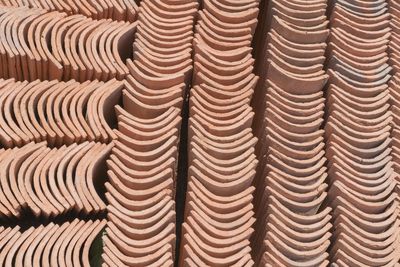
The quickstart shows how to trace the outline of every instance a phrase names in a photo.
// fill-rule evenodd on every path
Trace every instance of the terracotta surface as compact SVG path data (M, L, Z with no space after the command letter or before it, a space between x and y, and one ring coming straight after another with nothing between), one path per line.
M316 1L312 4L299 1L285 1L272 0L265 11L264 32L264 42L258 40L262 60L258 60L257 70L261 80L256 88L252 103L256 111L253 124L254 132L259 139L255 152L260 160L254 182L256 188L254 202L256 219L255 233L252 239L253 251L253 259L257 266L327 266L329 262L329 250L332 225L330 221L332 208L327 207L328 170L325 166L327 161L325 154L324 133L323 127L325 102L323 91L329 77L324 70L326 41L329 33L327 18L325 14L327 7L325 1Z
M53 11L64 12L70 15L75 14L79 14L96 19L107 19L133 21L137 18L138 6L136 2L132 0L113 0L109 2L100 0L85 0L65 1L55 0L39 1L30 0L26 1L0 1L1 6L16 7L20 7L39 8L48 11Z
M104 10L96 0L89 2L85 1L68 1L65 5L74 4L83 9L60 10L57 6L36 6L31 10L32 3L2 3L8 6L16 6L8 8L3 7L3 14L1 18L2 38L0 53L2 59L1 78L14 78L18 80L24 80L33 81L37 79L44 80L61 80L68 81L72 79L82 82L97 79L105 81L115 78L121 80L130 72L125 64L126 59L132 56L132 44L136 27L135 22L137 7L134 1L128 0L114 0L109 14L100 13L94 7ZM111 19L128 21L114 21Z
M72 265L90 266L89 259L93 257L89 252L96 236L101 232L105 225L105 220L83 221L77 219L70 223L69 222L60 224L50 223L46 225L40 225L23 230L17 226L13 228L2 228L0 232L1 237L0 244L2 248L1 259L2 264L9 266L50 266L49 264L60 266L68 266Z
M4 105L0 105L4 113L0 117L2 124L0 132L2 146L7 147L21 146L30 142L45 140L52 146L60 146L64 144L80 143L87 140L94 141L109 142L117 138L112 129L116 126L117 119L114 113L114 106L120 102L124 84L114 79L105 83L96 81L81 84L72 80L66 83L53 81L49 82L17 82L11 80L1 80L1 98ZM38 103L32 106L28 103Z
M102 259L108 266L172 266L174 261L176 236L175 227L175 194L181 121L181 108L191 79L192 67L191 55L193 34L192 29L198 5L196 1L162 1L146 0L141 2L138 12L137 27L133 44L133 60L127 59L127 70L130 74L126 78L122 95L122 105L115 106L117 129L113 131L116 138L107 165L109 182L105 183L108 208L106 235L103 238L104 247ZM116 68L125 66L119 63Z
M330 266L397 266L400 262L399 180L400 164L400 75L400 4L394 0L308 0L240 0L141 0L0 0L0 221L0 265L9 266Z
M77 212L86 214L103 212L106 207L103 201L99 196L96 188L104 177L104 165L107 157L111 151L113 144L90 143L86 142L80 145L66 146L59 148L48 148L45 142L37 144L30 143L20 148L7 149L1 152L1 162L5 167L1 177L2 191L6 197L1 200L2 215L10 217L20 217L21 213L29 210L36 216L53 217L62 215L72 208Z
M327 153L331 187L329 191L329 199L334 211L335 240L331 253L333 262L339 264L364 264L372 266L383 265L391 265L399 261L398 248L393 238L396 234L389 237L386 233L396 225L398 214L393 210L398 204L396 186L397 173L392 169L396 164L391 149L391 128L395 123L390 109L390 90L392 67L395 68L388 59L387 46L390 42L390 12L385 12L386 3L368 6L360 3L349 4L343 1L334 6L331 19L333 35L330 39L329 46L330 63L329 72L331 79L328 90L329 116L325 129L329 146ZM371 248L369 240L382 242L386 245Z
M195 27L194 44L194 60L193 85L189 102L189 162L188 185L186 196L183 228L179 262L179 266L239 266L254 265L251 254L250 239L255 221L252 202L254 189L252 185L258 160L255 159L254 149L257 139L253 136L251 128L254 115L250 102L258 80L257 76L253 74L254 64L250 47L257 19L258 9L257 1L236 2L232 1L205 1L199 15L199 19Z

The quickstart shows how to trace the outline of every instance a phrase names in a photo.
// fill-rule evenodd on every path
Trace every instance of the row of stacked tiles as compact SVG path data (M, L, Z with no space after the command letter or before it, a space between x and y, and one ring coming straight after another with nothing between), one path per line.
M183 229L181 235L180 266L243 266L252 266L254 263L251 256L250 237L253 232L254 214L252 202L254 187L252 186L257 160L254 153L254 146L257 140L252 133L251 126L254 115L250 103L258 77L252 73L254 61L251 55L251 42L257 22L258 8L258 1L248 0L238 2L214 0L204 0L202 9L198 14L198 21L195 27L194 48L194 72L190 94L188 162L189 166Z
M18 226L14 227L0 227L0 266L82 266L89 267L93 262L97 260L95 255L90 250L97 237L105 225L105 220L85 221L75 219L74 221L61 224L50 223L46 226L42 225L35 227L31 227L25 230L21 230Z
M39 8L48 11L58 11L67 13L68 15L79 14L96 19L104 19L123 20L132 22L136 20L138 6L135 0L112 0L108 1L104 0L70 0L66 1L62 0L22 0L24 1L16 0L0 0L0 6L15 7L20 7Z
M389 13L391 14L391 27L392 31L391 33L389 47L390 58L389 63L393 69L393 75L389 83L389 88L391 99L390 103L391 105L391 112L393 113L392 148L392 152L394 168L396 173L400 173L400 101L400 34L400 2L390 1Z
M326 83L328 76L323 69L326 41L329 32L326 11L327 5L325 0L304 1L300 0L287 1L273 0L268 3L268 9L265 13L266 38L263 47L265 51L259 67L262 81L259 85L253 104L258 113L253 128L260 140L257 146L256 153L261 161L259 165L256 179L255 208L257 221L255 226L256 232L253 238L254 259L258 266L327 266L329 263L327 250L330 244L331 210L325 203L327 195L327 172L322 125L324 113L324 105L323 88Z
M82 82L88 80L99 80L106 81L114 78L123 79L128 72L125 63L125 59L131 56L131 46L136 23L119 22L108 19L96 20L80 15L69 16L65 13L55 11L51 12L41 9L30 9L25 7L17 8L10 8L2 7L0 11L0 26L1 30L0 47L0 77L31 81L38 79L43 80L59 80L68 81L72 79Z
M133 61L129 59L127 64L130 72L126 80L127 90L123 90L123 108L117 106L118 129L124 133L117 138L108 163L109 183L106 184L108 205L108 221L103 241L104 245L103 266L173 266L175 255L175 195L178 149L180 136L182 104L191 78L192 68L191 52L192 53L193 26L198 6L197 1L143 0L139 8L135 41L133 45ZM146 8L159 2L159 8Z
M72 80L68 82L59 82L55 80L41 82L37 80L33 82L16 82L12 79L5 80L0 79L0 142L2 146L7 148L24 145L33 142L47 141L50 146L60 146L64 144L80 143L86 141L97 141L106 143L117 138L117 134L112 129L116 122L114 114L114 106L119 102L124 84L114 79L104 83L97 81L79 83Z
M85 142L79 145L75 144L51 149L44 143L30 143L21 148L5 149L0 149L1 183L0 217L2 221L25 218L27 214L32 214L37 217L46 218L64 215L68 212L75 214L97 214L105 211L106 206L97 191L96 186L106 180L104 164L110 153L113 144L106 144L91 142Z
M328 117L325 128L330 183L329 202L333 208L334 226L334 237L331 251L331 261L340 266L394 266L400 259L398 240L399 236L398 197L395 191L397 186L396 177L393 167L391 152L391 125L393 118L389 103L390 91L387 83L391 77L387 51L390 38L390 15L387 11L388 5L385 1L370 1L366 3L351 3L341 0L332 5L331 16L331 32L328 49L328 73L330 77L327 91Z

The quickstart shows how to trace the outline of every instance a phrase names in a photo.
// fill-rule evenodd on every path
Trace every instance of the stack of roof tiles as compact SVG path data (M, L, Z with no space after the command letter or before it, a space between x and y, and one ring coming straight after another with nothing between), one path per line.
M398 266L400 262L399 174L400 168L400 3L396 0L141 0L0 0L0 266L288 266Z
M249 105L258 77L252 73L254 61L251 55L251 47L252 37L257 23L258 1L249 0L237 2L204 0L203 9L199 11L194 42L194 61L193 86L190 92L188 152L189 162L188 187L186 195L186 205L184 213L185 221L183 225L180 253L180 265L185 266L250 266L255 265L251 257L250 236L253 231L254 215L252 203L254 187L251 186L257 163L254 153L254 146L257 140L252 133L251 126L254 113Z
M113 78L123 79L128 72L124 60L130 56L133 39L133 33L137 24L122 21L118 22L104 19L100 20L94 20L81 14L69 16L65 13L55 11L47 12L42 9L31 9L23 7L20 8L0 8L0 74L2 78L14 78L18 80L24 80L33 81L37 79L46 80L56 79L66 81L73 79L78 81L95 80L107 81Z
M327 5L325 0L304 1L300 0L285 1L273 0L268 3L265 23L268 30L264 45L264 57L259 67L262 82L260 83L253 102L257 115L254 126L255 131L260 140L256 150L261 161L255 181L256 189L255 207L257 221L255 225L256 232L253 238L254 260L257 266L325 266L329 264L327 250L330 244L331 209L324 204L327 196L327 172L324 145L324 131L322 127L324 112L324 104L323 89L328 77L323 69L326 40L329 32L327 28L328 22L325 14Z
M335 3L331 12L331 32L328 51L328 72L330 76L330 83L327 90L328 116L326 125L327 153L331 187L329 191L330 203L333 208L334 226L334 237L331 252L331 262L341 266L395 266L400 259L398 240L399 229L398 208L398 197L395 191L396 183L391 154L391 124L393 117L389 109L389 92L388 82L391 77L387 51L390 35L390 17L385 1L363 2L356 1L352 3L341 0Z
M107 145L93 142L86 142L79 145L75 144L58 148L48 148L44 142L39 144L31 143L20 148L6 149L0 149L1 179L1 189L0 212L2 219L23 218L28 211L37 217L41 216L45 218L59 216L71 211L77 214L96 214L105 211L106 206L96 190L95 185L104 182L105 174L104 163L111 150L112 144Z
M87 17L90 17L94 19L110 19L120 21L120 20L131 21L135 21L138 7L136 1L134 0L70 0L66 1L62 0L0 0L0 6L19 7L39 8L47 11L55 11L64 12L69 15L76 14L81 14Z
M72 221L60 224L51 223L35 227L31 227L25 230L21 230L19 226L13 227L0 227L0 266L90 266L94 263L94 258L90 258L90 248L106 223L105 220L85 221L76 219Z
M116 106L118 122L117 138L108 163L109 182L106 186L107 190L106 197L109 203L106 234L103 238L104 246L103 261L110 266L173 266L175 251L175 195L178 149L180 134L182 104L191 78L192 68L191 51L193 35L192 29L198 6L197 1L143 0L138 11L138 22L133 49L133 61L128 60L129 75L126 80L126 88L123 92L123 107Z
M0 78L0 143L5 147L21 146L33 142L47 141L50 146L58 146L89 141L109 142L117 137L112 128L116 123L116 117L114 113L114 106L120 101L123 83L114 79L105 83L97 81L79 83L73 80L67 82L47 81L21 82L10 79L4 80Z
M389 54L390 58L389 63L393 69L392 71L393 75L389 83L389 88L391 99L390 103L391 105L391 111L393 114L392 145L393 151L392 149L393 162L396 173L400 173L400 101L400 34L400 3L393 1L389 1L389 12L391 16L391 26L390 24L392 30L390 38L389 49Z
M131 56L136 23L129 23L136 19L137 7L133 1L114 1L110 3L91 1L92 7L85 1L5 1L0 9L0 113L0 152L1 180L0 225L21 225L10 227L0 227L0 264L6 266L97 266L101 259L102 248L98 241L107 221L102 218L107 211L104 193L104 184L107 177L107 161L115 144L112 140L117 139L119 132L113 130L117 124L116 105L121 102L125 84L121 81L129 72L124 60Z

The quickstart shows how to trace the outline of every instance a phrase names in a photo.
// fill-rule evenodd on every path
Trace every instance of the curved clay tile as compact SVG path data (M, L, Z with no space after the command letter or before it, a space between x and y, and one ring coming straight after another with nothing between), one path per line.
M122 143L118 141L115 144L115 148L112 152L116 154L109 157L114 161L119 160L126 163L126 165L133 169L139 170L149 170L153 167L157 167L159 163L167 161L171 157L176 159L175 154L177 150L175 145L176 145L177 140L176 136L174 136L164 141L162 145L158 147L153 150L145 151L140 151L129 147ZM124 159L125 155L129 160Z
M162 171L161 171L156 175L148 177L145 178L145 175L142 179L136 178L123 172L123 171L116 166L114 166L114 170L111 170L123 183L132 188L134 188L138 190L143 190L152 188L156 184L166 180L170 177L172 176L172 169L166 169Z
M91 196L94 200L97 206L99 211L105 210L105 205L103 201L98 194L95 187L96 186L101 183L101 179L99 179L103 170L104 163L114 145L115 144L111 143L109 145L101 147L101 150L97 153L92 158L90 165L88 166L88 170L86 176L86 186L82 185L83 188L86 189L87 195Z
M132 128L145 132L152 132L164 127L173 121L173 119L179 117L179 114L173 111L178 109L172 108L168 109L167 111L158 116L154 118L148 119L142 119L128 113L124 110L121 107L120 111L117 105L116 108L116 112L118 117L118 121L122 122L126 125L128 125Z
M173 184L173 179L171 178L164 181L155 186L150 189L144 190L137 190L130 188L122 183L116 176L111 173L113 172L108 172L110 185L111 185L122 194L128 198L131 199L142 199L150 197L156 195L159 191L167 188L171 189ZM107 182L105 185L107 189L108 185L109 186Z
M284 266L288 265L301 266L312 266L316 265L321 266L328 266L329 262L326 258L328 257L328 253L324 253L313 259L308 260L304 261L299 261L293 260L287 257L282 253L281 253L279 249L274 246L270 241L265 241L265 245L271 248L271 252L267 252L265 256L269 259L266 261L271 261L275 263L273 264L278 264Z
M63 41L68 31L69 27L75 24L82 23L85 19L85 17L81 15L75 15L71 16L68 16L64 19L57 21L51 31L51 42L52 52L56 60L62 64L63 68L63 74L62 78L64 81L70 79L70 62L64 50Z
M145 134L137 129L126 123L121 121L118 123L119 129L120 132L131 138L139 140L149 140L154 139L161 136L165 133L173 129L178 128L180 127L181 121L181 117L179 116L177 117L176 117L166 125L165 126L150 132L150 131Z
M68 152L68 153L61 163L58 169L58 179L63 181L58 183L62 185L61 190L63 194L69 201L73 209L79 212L83 209L82 201L77 193L77 189L75 185L75 180L76 170L78 163L89 149L93 147L95 143L90 143L86 142L77 146L72 150Z
M106 221L104 220L96 221L96 222L100 222L97 225L88 236L83 245L83 249L81 253L81 258L80 262L82 262L84 266L88 266L90 265L89 260L89 251L95 239L106 225ZM74 265L78 264L78 259L77 252L74 251Z
M89 58L89 51L85 51L88 49L85 49L90 42L89 38L96 28L102 24L102 21L91 21L86 27L82 26L80 27L84 27L82 31L78 37L77 35L78 40L78 44L76 49L77 53L80 57L82 62L81 63L85 66L81 66L82 69L86 69L86 75L83 75L83 71L81 74L81 80L92 80L93 78L94 72L94 68L93 63ZM82 41L82 39L87 41L86 42Z
M241 111L242 112L249 109L249 104L250 98L243 98L236 102L231 103L227 102L225 106L221 106L221 103L213 103L213 98L208 95L206 95L199 90L198 89L202 87L195 87L192 92L193 96L189 104L191 111L195 109L198 110L202 110L199 112L205 113L212 117L222 118L221 120L225 119L234 118L241 115ZM220 115L216 116L218 114L222 114Z
M142 229L140 229L134 228L128 225L117 217L112 214L108 215L110 220L127 236L134 239L145 239L150 237L154 235L162 229L175 218L175 212L171 211L173 212L168 213L167 216L164 217L154 224L146 228Z
M92 23L92 20L88 19L84 19L74 24L65 32L64 47L66 57L70 65L69 74L69 79L73 79L79 81L83 81L84 77L86 77L86 69L83 64L81 59L77 53L77 49L79 41L79 37L78 37L83 29Z
M103 83L95 81L96 82L92 82L82 90L79 90L77 94L74 95L71 101L72 108L70 109L71 119L75 125L82 136L83 140L87 139L88 141L92 141L97 140L93 132L86 119L88 101L93 92L103 85Z
M52 117L52 109L54 93L62 89L65 85L65 83L53 83L48 87L46 87L41 90L45 91L39 96L38 95L37 110L35 113L37 113L39 118L40 124L46 132L46 138L50 145L55 145L61 141L57 141L63 138L63 134L58 128L54 129L51 125L53 121L51 121ZM51 116L49 121L48 118L49 116Z
M74 180L70 182L73 183L75 191L76 189L77 198L79 198L82 204L81 208L83 209L86 214L93 213L97 206L92 206L94 202L91 195L87 191L85 178L89 164L90 164L91 158L95 153L99 153L102 147L102 144L96 143L91 143L86 151L82 154L80 156L79 162L76 162L76 168L74 172L74 177L70 177ZM69 187L72 188L72 185Z
M219 83L223 85L231 85L236 83L243 79L247 76L251 74L253 68L254 67L250 66L242 71L234 74L232 75L225 75L227 74L222 75L218 73L215 73L209 70L199 62L195 62L195 75L197 74L196 70L203 73L204 76L205 74L208 78L213 80L214 82Z
M36 31L36 30L39 26L39 31L43 20L49 19L49 16L46 14L41 14L33 20L27 29L27 39L29 47L33 55L35 63L34 66L35 70L36 68L36 73L37 77L34 77L34 79L38 78L42 80L47 79L48 75L46 60L45 58L42 63L41 52L41 46L40 39L38 35L35 35Z
M238 160L241 154L247 151L253 147L257 142L256 138L252 138L252 139L242 144L233 144L232 148L229 144L223 144L216 147L211 141L211 143L206 140L202 140L198 138L194 138L190 145L190 149L195 149L201 152L206 151L207 155L211 155L213 160L215 158L214 162L219 164L225 161L229 161L230 160L232 164ZM224 163L220 165L225 165Z
M82 88L89 84L88 82L82 84L72 83L66 87L55 97L53 111L53 116L58 127L64 134L64 138L63 140L68 146L74 142L79 142L82 137L79 132L76 126L77 122L72 122L69 109L71 109L71 113L75 107L70 105L72 97L77 93L82 90Z
M61 80L62 76L62 66L59 61L57 61L53 55L49 47L50 40L51 36L50 36L52 28L55 22L64 18L65 13L54 12L54 14L48 19L41 22L46 24L42 26L43 28L41 33L43 37L40 38L40 42L36 42L38 47L41 54L42 60L48 61L46 69L47 73L45 73L45 77L48 77L48 80L52 80L54 79ZM41 24L39 24L35 31L38 31Z
M157 57L151 55L145 51L135 51L133 56L135 61L136 61L148 68L153 70L161 75L164 74L171 74L179 72L183 72L188 69L190 70L192 69L187 67L191 66L192 60L186 55L176 56L178 57L165 58L165 59Z
M33 135L28 129L25 124L22 118L22 112L20 109L20 103L22 96L26 94L32 87L38 84L38 81L35 82L26 84L27 85L19 90L14 90L9 96L6 101L5 105L7 108L4 115L6 120L18 135L24 140L25 144L34 139Z
M173 19L179 19L181 20L195 17L194 16L195 12L197 12L198 4L197 2L191 1L183 5L174 5L162 4L162 2L152 1L145 1L141 6L144 11L151 10L153 14L159 17L164 18L164 20ZM147 6L147 10L145 9Z
M34 82L29 83L18 91L15 91L15 95L7 101L13 101L9 104L10 106L9 112L6 110L5 117L7 121L13 120L16 125L12 128L18 128L24 133L18 134L21 136L26 136L31 142L34 138L33 133L28 128L24 121L23 117L26 116L26 108L22 107L21 109L21 105L23 102L24 96L29 95L30 89L38 85L39 81L37 80ZM5 80L6 83L14 83L13 80Z
M107 192L105 196L108 201L113 207L118 209L122 211L126 209L126 212L137 211L151 207L162 201L166 196L170 196L173 190L168 189L164 189L155 195L146 199L142 200L132 200L128 199L119 192L113 187L109 184L106 184ZM120 202L126 206L124 208Z
M226 251L226 248L217 248L209 246L201 242L199 239L188 234L184 234L186 235L184 237L188 244L195 247L196 248L200 251L202 251L197 254L202 255L200 256L208 258L209 257L215 258L210 262L213 262L213 264L217 264L220 262L218 261L223 262L222 258L223 259L229 259L233 261L239 260L244 260L249 257L243 257L242 252L243 254L243 252L240 247L241 246L247 246L246 241L242 241L243 244L239 243L235 246L230 247L230 249L234 250L238 250L230 253ZM244 247L247 248L248 250L248 247Z
M95 30L98 27L104 22L102 21L87 21L87 24L82 24L78 30L73 33L71 40L77 45L72 47L72 51L73 49L74 54L78 55L77 62L81 70L79 74L79 80L81 81L88 80L92 80L94 71L93 62L91 62L88 55L90 51L86 51L85 47L90 44L89 37ZM86 42L82 41L86 39Z
M46 134L43 128L39 124L36 117L31 117L34 112L34 107L29 105L30 104L37 103L37 98L39 93L43 90L42 86L47 85L47 81L43 83L36 80L29 88L26 93L19 98L19 96L16 97L16 99L21 99L18 104L17 100L14 104L20 106L16 109L14 105L14 112L21 115L20 120L22 120L21 125L24 124L28 130L33 135L34 141L39 142L45 138ZM16 115L17 121L19 117ZM31 99L32 94L34 98Z
M297 261L311 260L317 258L322 254L325 254L325 258L327 256L327 252L326 254L324 253L330 244L328 240L317 247L312 249L308 249L307 251L302 250L298 250L287 245L287 241L286 240L282 240L276 236L272 233L268 233L266 240L269 242L273 243L276 248L283 254L292 260Z
M20 199L20 204L24 207L28 207L34 210L35 214L40 214L40 212L37 208L36 204L32 200L28 194L28 190L33 190L28 186L30 182L29 180L30 178L26 172L30 167L29 174L32 174L33 168L36 166L29 166L36 157L40 156L42 152L45 148L43 143L39 144L35 144L23 151L24 154L21 153L18 159L21 160L11 167L12 171L14 166L14 168L18 168L18 171L14 171L13 175L15 175L13 180L15 184L10 187L19 189L15 191L18 192L22 195L16 199ZM28 149L32 149L32 152L28 150Z
M56 153L48 163L45 169L40 172L43 180L48 177L48 184L44 187L46 190L46 196L50 199L51 203L55 206L59 213L63 213L65 210L70 208L70 203L66 200L61 192L61 185L57 185L56 181L58 177L57 176L57 171L59 164L61 164L62 160L67 153L75 147L73 146L68 147L64 146L58 149Z
M23 16L21 16L24 12L25 10L18 10L14 13L14 17L6 26L6 33L5 31L6 42L8 42L10 50L8 52L10 57L14 59L13 61L16 63L15 68L14 76L10 76L16 78L19 80L23 80L22 60L21 53L20 55L21 48L19 44L18 36L17 34L18 24ZM12 64L10 67L13 68Z
M115 131L119 141L127 146L129 146L138 151L143 152L155 149L171 138L176 138L178 130L174 127L173 129L169 131L161 136L151 140L137 140L125 135L118 131Z
M0 25L2 29L1 35L2 41L0 46L1 50L2 57L7 58L3 64L7 64L6 69L3 69L3 72L7 78L18 77L18 72L20 72L20 69L18 65L19 58L17 54L13 54L16 50L15 46L11 39L7 38L7 32L9 32L7 28L9 29L15 20L16 16L14 16L11 12L7 12L2 15Z
M34 227L30 227L30 228L19 235L15 235L8 243L0 255L0 264L11 265L13 265L13 263L19 250L18 249L23 245L25 241L29 243L35 235L39 233Z
M143 98L143 101L154 101L159 95L161 99L165 98L162 96L168 96L169 93L174 92L178 90L180 91L180 95L183 96L184 91L186 87L186 84L182 82L182 83L177 84L170 87L156 89L158 88L150 88L143 85L130 75L128 75L126 81L127 79L127 83L125 83L126 88L125 89L130 93L136 95ZM173 99L167 98L171 101ZM155 102L150 102L153 103Z
M48 134L50 135L49 140L53 141L55 137L55 133L48 127L47 121L44 115L45 109L45 102L44 104L45 97L43 97L44 93L46 97L51 89L55 89L56 81L50 82L43 82L37 85L39 86L33 91L34 88L31 89L32 93L29 97L28 104L28 116L23 117L27 125L31 125L30 128L40 134L40 139L46 140ZM39 113L39 121L38 121L36 113ZM47 126L42 127L41 123L45 124Z
M20 14L16 19L10 28L8 33L10 37L12 37L16 49L19 56L20 74L20 80L28 80L32 81L30 76L29 71L33 72L33 70L29 70L28 57L30 53L26 51L27 47L25 41L22 37L21 31L22 31L26 24L26 21L37 14L38 14L39 10L25 10L21 9L18 13ZM33 79L34 74L32 74Z
M52 216L56 216L63 211L63 207L61 205L53 195L51 191L49 183L47 180L47 173L51 163L57 152L57 149L52 149L43 159L38 165L36 170L34 174L33 181L34 189L36 194L41 201L44 206L40 207L48 217L50 211Z
M32 253L30 257L26 257L31 259L31 263L33 266L37 265L41 265L42 260L41 262L42 254L44 257L44 254L45 248L50 241L53 237L59 228L59 226L60 225L51 223L46 226L47 229L42 232L43 236L38 240L37 241L37 246L34 252L29 252Z
M118 68L120 69L118 73L118 79L121 79L125 77L129 72L129 71L125 64L125 60L130 57L129 51L131 51L126 48L133 42L133 34L136 29L136 24L125 24L124 28L122 28L120 32L116 35L113 41L112 46L113 57L117 63L118 64Z
M193 39L191 29L189 23L185 23L179 27L171 27L176 25L169 23L162 23L153 19L152 17L147 16L147 14L143 14L143 15L138 23L137 28L137 34L142 37L147 39L148 37L152 39L161 41L165 42L169 41L173 44L167 45L169 47L173 45L175 46L179 46L191 41Z
M116 136L113 131L111 127L115 126L117 119L112 115L113 111L115 105L118 104L121 98L121 91L124 85L120 82L116 82L112 80L103 86L107 86L107 90L103 90L103 93L98 101L97 109L97 116L95 116L95 120L97 117L100 121L100 126L106 134L103 134L103 141L107 142L116 139ZM104 136L108 134L108 138ZM94 108L93 111L96 111Z
M205 129L218 136L225 135L231 135L247 128L250 127L254 114L255 113L251 112L247 114L242 118L239 118L230 125L227 126L223 125L213 124L208 121L204 119L198 115L192 116L194 117L189 120L198 120L200 124L202 124Z
M14 83L8 83L0 92L0 110L2 111L0 115L0 122L2 125L0 133L2 141L6 147L10 147L15 145L17 146L21 146L23 142L27 141L27 137L23 140L24 135L20 136L18 135L18 131L16 132L11 129L9 124L6 121L5 115L5 111L8 107L7 106L8 103L6 101L10 94L14 90L20 90L24 87L25 83L18 82Z
M104 23L108 26L102 31L99 41L99 55L104 64L107 68L106 72L104 74L105 79L107 80L111 79L116 78L117 71L113 63L112 64L111 54L109 54L107 50L110 49L110 44L111 46L112 39L117 32L116 28L118 28L122 27L122 22L114 22L116 21L112 22Z
M46 158L51 151L49 148L45 148L40 150L40 154L36 155L34 158L30 157L27 160L28 164L30 164L23 175L25 175L24 180L24 184L27 195L25 198L29 208L31 208L36 216L42 214L47 218L51 213L56 214L57 212L53 206L48 201L41 191L36 190L41 187L38 183L40 183L38 175L41 170L41 164Z
M138 62L133 63L129 58L127 61L127 65L129 69L130 74L137 80L145 86L156 89L160 89L173 86L185 81L185 73L174 73L173 75L163 76L154 76L143 68L145 66L140 66Z
M92 220L87 223L83 221L79 220L75 225L71 224L68 232L62 236L62 237L56 244L59 248L57 252L59 253L55 255L54 260L52 257L52 264L60 264L60 266L65 266L65 260L66 251L69 246L69 244L71 241L77 234L80 230L84 229L91 224L92 224Z
M20 248L16 258L15 266L18 266L29 265L33 264L33 252L36 250L39 243L43 238L45 238L49 231L53 229L54 224L52 223L51 223L43 227L42 225L37 228L36 227L37 234L31 236L35 237L34 238L30 243L27 239L24 243ZM23 254L25 251L25 255Z
M88 36L85 42L79 42L80 47L84 45L84 49L86 54L88 58L88 63L91 67L87 67L90 74L91 68L93 68L93 73L90 79L107 80L107 68L102 60L99 55L97 47L98 47L100 38L102 33L108 24L104 20L98 21L98 26L94 28L92 32ZM92 26L97 23L93 23ZM85 57L82 58L85 60Z
M136 247L132 247L130 243L126 244L124 241L117 237L113 234L110 234L113 232L108 232L108 235L104 238L104 242L106 243L111 242L122 252L126 255L139 257L144 255L154 253L157 249L161 249L159 248L165 245L164 244L173 242L175 238L175 235L171 234L166 237L153 245L151 245L141 248Z
M125 267L129 265L124 264L108 247L104 247L103 250L104 251L102 255L103 261L110 262L111 265L109 266L114 266L116 263L118 266L122 266Z
M153 183L166 175L166 170L172 171L176 163L176 159L169 156L165 161L159 161L159 165L153 164L158 167L149 168L142 167L135 168L135 165L131 165L130 162L122 159L122 161L114 156L111 160L107 161L107 167L111 170L123 180L126 180L126 184L132 184L134 188L134 186L139 186L139 184L144 184ZM113 151L113 153L117 153L119 151ZM134 184L137 183L137 185Z
M76 257L75 254L73 258L73 251L78 251L79 254L82 245L81 240L85 240L90 233L92 229L96 227L96 220L93 224L91 220L86 223L81 228L77 230L75 234L68 244L63 259L63 261L59 262L60 265L65 266L73 265L73 259L74 261Z
M188 217L187 221L189 222L183 224L184 233L191 233L195 234L198 238L201 238L203 242L211 246L219 247L223 247L226 246L226 247L234 245L235 243L239 243L243 241L241 240L246 240L253 231L251 228L250 228L245 231L241 233L239 233L235 236L226 238L216 237L209 233L208 234L209 229L202 229L195 221L190 218L192 217Z
M111 205L109 208L109 212L113 214L109 217L116 216L122 221L130 226L135 228L142 229L150 227L156 223L157 221L166 216L170 216L166 214L169 214L174 213L172 204L168 205L157 211L151 213L146 216L147 217L141 218L136 218L129 215L126 215L120 212L116 209L113 209Z
M147 104L142 102L127 91L123 90L122 94L123 106L127 111L135 116L146 119L154 117L159 115L163 113L171 107L181 107L183 99L182 97L171 99L169 102L156 105ZM142 108L137 108L139 106Z
M198 191L192 191L188 192L188 203L192 203L194 208L198 207L204 212L215 219L219 218L220 220L225 221L233 220L252 210L253 206L249 203L248 199L243 199L242 201L238 201L229 203L225 203L217 202L211 200L205 195L198 194L202 192Z
M173 233L173 224L168 225L161 231L157 234L147 239L133 239L129 238L117 229L113 223L108 223L107 226L110 226L106 230L107 235L109 239L106 241L110 242L111 241L115 243L119 243L122 241L127 244L136 249L138 249L138 252L143 251L149 250L153 247L159 247L160 242L163 246L166 242L163 244L162 240L170 240L176 237Z
M173 256L168 253L172 250L172 246L169 244L164 245L164 246L155 252L141 257L136 257L128 256L119 251L112 243L106 243L106 245L123 263L128 265L137 264L148 266L155 262L163 255L168 255L166 256L171 257Z
M11 176L9 172L13 159L19 151L14 149L13 150L9 149L9 150L2 151L1 156L1 163L4 167L0 173L0 180L2 188L1 192L4 196L1 202L0 207L2 216L13 216L20 217L21 202L23 202L22 197L20 194L18 189L13 193L12 189L15 189L15 180L10 182L7 178Z
M240 178L233 181L226 182L216 181L211 178L206 176L195 168L188 169L193 172L193 176L199 179L209 190L215 194L225 195L234 194L239 192L243 190L251 184L255 174L255 172L249 172L244 176Z
M66 232L65 231L70 225L69 221L60 225L61 226L57 225L57 228L54 233L49 239L47 243L46 243L43 251L43 255L40 261L41 265L48 267L50 266L50 261L55 261L52 259L50 259L50 255L53 255L53 256L56 261L56 256L57 254L54 255L53 248L57 250L56 254L57 252L58 254L58 246L57 242L59 241L58 238L63 236L61 235ZM72 223L76 223L76 221Z
M2 265L5 260L5 256L6 257L8 252L13 244L18 240L21 234L19 225L15 227L11 228L6 228L2 233L2 237L0 241L0 248L2 249L0 255L2 256L0 259Z

